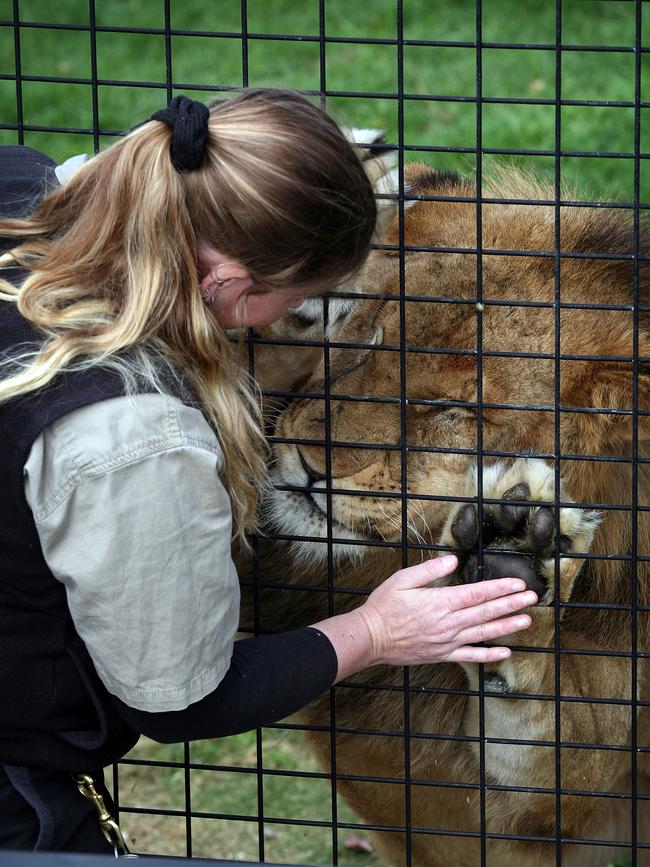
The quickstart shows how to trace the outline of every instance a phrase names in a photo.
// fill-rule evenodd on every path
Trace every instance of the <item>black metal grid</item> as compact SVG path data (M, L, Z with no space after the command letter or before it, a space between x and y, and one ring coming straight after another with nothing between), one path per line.
M555 42L483 41L483 0L471 4L474 32L472 40L442 40L404 37L404 0L394 0L395 38L330 35L327 20L327 0L308 0L318 6L318 32L298 34L251 31L247 0L225 4L239 10L239 29L181 28L173 27L173 0L157 1L163 26L132 27L97 23L102 0L88 0L86 15L51 21L41 6L30 16L28 0L11 0L0 5L0 36L12 35L13 70L0 72L0 82L15 83L15 120L0 123L7 140L41 144L37 134L78 136L81 143L91 141L95 150L135 120L126 116L122 126L102 123L101 96L105 89L151 89L161 104L176 92L226 93L250 85L249 46L267 41L318 45L319 56L318 87L302 89L327 104L333 100L383 100L397 103L397 137L391 146L396 152L400 179L397 194L399 236L400 314L400 344L367 347L374 352L393 352L400 367L400 395L370 398L365 395L332 395L328 375L331 350L358 347L334 341L283 341L288 346L322 345L325 376L323 391L269 391L268 398L323 399L325 408L324 438L319 441L271 437L272 442L324 445L327 457L327 538L277 536L278 541L312 541L327 545L328 607L334 613L337 595L363 592L335 585L333 551L335 544L395 548L395 543L337 538L331 517L335 495L363 495L363 491L332 488L332 450L336 448L396 450L400 453L402 481L401 555L405 565L412 550L435 551L439 546L415 542L408 536L407 505L409 500L463 502L460 497L407 494L407 455L415 451L445 454L454 451L432 443L421 447L407 442L406 405L435 406L437 401L407 399L406 357L418 353L476 358L477 400L454 405L475 410L478 419L476 447L459 451L478 460L526 456L518 451L484 449L482 420L485 410L512 410L554 413L555 443L553 452L538 455L554 465L557 491L564 461L619 462L631 464L631 501L583 503L584 507L630 512L631 523L630 553L588 554L585 559L616 559L629 561L632 590L632 628L630 652L591 649L524 647L524 651L555 656L555 692L543 695L511 693L503 699L534 699L544 702L555 716L555 739L546 741L485 737L485 682L481 671L478 691L417 688L419 693L468 695L479 697L479 736L411 731L411 688L408 669L400 687L380 682L341 684L330 696L331 726L306 726L293 721L269 727L270 731L320 729L330 735L331 771L276 770L265 764L263 731L257 731L255 767L193 762L191 745L185 744L180 760L162 762L130 757L113 769L114 793L123 813L179 817L185 824L184 855L193 853L193 822L198 819L249 822L257 826L259 860L265 860L265 827L271 823L331 829L333 860L337 864L341 829L385 831L404 834L404 865L413 864L413 835L438 836L440 848L451 836L472 836L481 842L476 864L497 863L489 858L488 841L496 839L549 842L549 863L563 864L563 845L618 846L628 851L631 864L643 863L650 842L637 834L637 809L650 795L638 792L637 754L650 752L650 746L638 743L637 710L650 705L636 695L638 661L650 658L650 653L638 650L638 616L650 607L638 604L637 563L650 561L650 556L638 554L638 517L650 509L638 500L638 468L650 459L639 454L638 419L650 413L639 408L639 365L650 361L639 355L639 314L650 309L639 304L640 263L650 260L640 251L641 214L650 204L642 200L642 162L650 157L642 148L642 113L650 104L642 100L642 63L650 48L643 45L642 0L626 0L618 6L635 7L634 44L564 44L563 39L563 0L555 0ZM634 317L634 343L632 356L607 356L607 360L632 364L633 399L631 409L563 406L560 399L560 366L562 361L601 361L603 356L562 353L559 328L563 309L594 311L626 310ZM392 782L393 777L349 775L337 766L337 737L363 733L393 739L403 752L404 775L398 782L403 791L404 823L392 826L338 820L336 782L353 779ZM416 247L405 242L404 206L412 199L476 203L476 248ZM585 51L634 57L634 100L579 99L562 97L562 60L568 53ZM555 59L555 96L550 98L484 96L484 51L552 51ZM483 359L503 357L551 359L555 366L555 403L527 405L483 401ZM475 96L409 92L404 85L404 51L410 47L459 48L475 51ZM632 253L571 253L561 250L560 213L566 207L623 209L633 214L634 240ZM555 214L555 250L493 249L482 243L482 208L483 204L553 206ZM484 309L511 304L553 310L555 353L545 354L521 351L497 352L482 348ZM406 343L406 302L477 306L477 350L408 347ZM549 258L554 267L555 295L554 302L500 301L483 298L483 266L486 255ZM477 291L473 299L411 295L406 292L405 253L411 251L474 255ZM394 46L397 66L394 91L335 90L327 87L327 49L336 45ZM563 302L562 261L579 258L630 261L634 269L628 305ZM555 109L553 148L496 148L483 145L483 117L485 105L536 105ZM565 107L628 108L634 112L634 149L607 151L591 148L588 140L581 149L564 149L562 111ZM483 197L483 157L552 158L555 198L529 200ZM476 197L410 196L402 181L405 158L442 155L472 155L476 169ZM616 414L632 417L632 456L563 453L560 432L561 413ZM473 147L410 143L405 136L405 106L415 102L474 105L476 137ZM162 36L165 76L158 81L100 76L97 39L100 34ZM631 699L562 695L560 660L573 655L631 658ZM565 199L561 187L562 159L591 158L629 161L633 168L632 195L615 204L596 197ZM411 791L422 786L460 788L479 791L479 830L411 827ZM53 40L59 31L86 33L90 44L88 76L23 74L25 33L45 30ZM174 38L237 40L241 49L241 81L225 84L211 80L207 66L204 81L182 81L174 72ZM625 840L562 837L563 797L620 798L630 802L630 834ZM331 435L332 402L360 401L398 405L400 412L400 443L340 442ZM420 740L479 743L480 777L476 783L423 780L411 777L411 743ZM485 744L544 746L555 751L555 785L501 786L490 783ZM490 832L486 808L486 793L499 790L555 797L555 833L525 833L514 827L509 835ZM573 702L630 707L631 725L629 745L567 741L561 737L562 704ZM192 775L201 769L256 776L257 812L249 816L192 809ZM630 757L630 784L628 793L594 789L587 779L582 790L562 786L562 754L566 749L615 751ZM295 778L321 779L330 782L332 810L328 822L276 817L265 796L265 779L284 776L289 787ZM336 724L338 690L402 692L403 720L400 729L350 730ZM124 767L155 766L182 770L185 803L182 809L129 805L120 791L120 776ZM24 88L33 82L83 86L91 92L91 124L66 124L64 108L58 125L25 112ZM561 634L560 610L596 607L620 612L630 607L611 603L595 606L575 601L555 602L555 634ZM256 630L260 629L259 602L265 583L254 556L252 571ZM278 342L249 335L249 360L254 370L256 347ZM482 497L482 472L478 472L478 509L497 501ZM558 532L560 499L556 494L555 511ZM282 582L271 585L280 593Z

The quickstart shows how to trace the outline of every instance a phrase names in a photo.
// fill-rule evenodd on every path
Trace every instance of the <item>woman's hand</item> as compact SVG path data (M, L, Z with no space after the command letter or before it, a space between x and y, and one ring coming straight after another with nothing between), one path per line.
M524 581L514 578L497 579L466 585L432 588L428 584L452 573L457 565L457 558L450 554L398 571L372 592L364 604L354 611L333 617L315 625L332 641L339 660L338 681L364 668L377 664L408 665L446 661L459 662L489 662L502 661L510 656L510 649L498 646L480 647L470 646L478 642L491 641L529 627L531 620L527 614L511 615L537 602L536 593L527 590Z

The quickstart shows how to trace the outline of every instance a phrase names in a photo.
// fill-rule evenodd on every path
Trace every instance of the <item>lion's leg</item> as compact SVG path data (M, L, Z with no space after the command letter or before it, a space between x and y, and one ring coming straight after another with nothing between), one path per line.
M400 689L355 689L337 688L335 702L337 735L335 763L338 791L355 813L362 824L388 829L368 832L382 862L390 867L405 867L409 845L414 867L473 867L480 862L480 842L473 836L462 837L459 833L475 834L479 831L477 790L478 772L474 759L466 743L454 738L460 734L466 699L463 695L438 694L436 689L444 687L460 692L465 678L459 667L451 665L411 669L410 738L404 738L404 696ZM328 771L333 770L329 732L307 732L307 738L322 767ZM329 724L330 706L326 697L312 704L301 716L308 723ZM395 669L376 669L373 682L400 687L403 681L402 671ZM434 688L432 692L421 692L420 685ZM410 810L407 822L407 779Z
M491 864L541 867L555 860L556 837L627 841L624 817L626 807L608 797L589 796L592 791L608 794L625 771L630 753L587 746L595 744L625 746L630 728L630 708L624 704L607 704L597 699L630 700L631 675L629 658L561 654L556 679L556 610L549 606L556 597L567 601L584 561L579 556L560 559L559 582L555 581L556 553L579 555L589 550L599 516L577 508L562 507L556 517L554 471L539 460L521 460L506 468L502 463L486 468L483 480L483 498L502 501L483 505L484 578L520 574L539 594L541 603L530 611L534 625L507 642L516 646L511 659L485 668L483 686L487 694L484 699L485 762L488 782L500 787L524 788L528 791L490 790L486 796L488 833L520 835L539 838L535 841L490 840L488 848ZM461 551L458 580L477 580L478 511L472 504L455 508L446 523L442 542ZM564 844L563 863L585 867L613 860L615 848ZM599 636L588 645L560 611L560 640L563 647L597 649ZM464 730L475 737L479 730L479 698L469 701ZM470 690L479 691L479 667L465 664ZM557 829L557 773L562 793L559 808L561 828ZM598 701L556 701L556 694ZM466 492L476 494L475 475ZM559 498L566 503L569 497L562 491ZM539 647L540 651L525 651L525 647ZM558 730L562 746L556 749ZM473 746L478 759L478 743Z
M631 822L629 775L631 760L629 748L631 681L630 660L621 657L563 656L560 665L560 692L564 700L556 702L555 655L523 654L522 665L528 666L530 683L535 674L537 698L515 698L511 691L484 697L485 764L488 786L499 787L487 793L487 832L545 838L548 842L490 841L494 865L538 867L554 862L557 829L556 788L560 788L560 838L629 843ZM625 847L563 843L561 863L578 867L608 864L625 851ZM467 734L477 735L479 722L479 698L471 699L465 721ZM644 802L639 802L639 841L646 842L648 817ZM471 689L478 689L478 671L468 668ZM575 647L580 639L568 633L566 642ZM639 864L650 863L646 852L639 851ZM639 791L644 791L645 778L639 773ZM560 745L557 749L558 716ZM478 759L478 744L473 745ZM485 687L490 688L489 675Z

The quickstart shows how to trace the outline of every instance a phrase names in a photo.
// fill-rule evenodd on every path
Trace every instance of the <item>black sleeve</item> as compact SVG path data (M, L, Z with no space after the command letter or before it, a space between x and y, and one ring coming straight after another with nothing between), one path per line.
M147 712L134 709L112 695L117 710L131 728L159 742L168 743L226 736L242 732L283 719L304 706L331 686L337 674L338 662L334 648L328 638L317 629L308 627L298 630L236 641L230 667L217 689L198 701L181 711Z

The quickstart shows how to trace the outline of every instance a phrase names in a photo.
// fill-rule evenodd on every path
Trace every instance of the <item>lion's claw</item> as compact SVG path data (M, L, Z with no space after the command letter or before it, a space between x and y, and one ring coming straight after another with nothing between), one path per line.
M476 543L478 535L478 528L476 510L472 504L466 504L458 512L451 526L451 532L454 539L460 548L470 548Z

